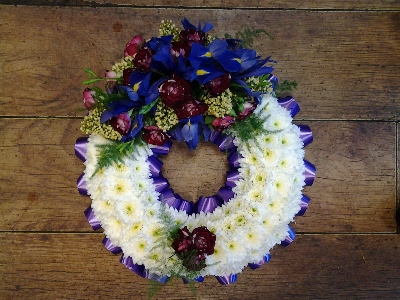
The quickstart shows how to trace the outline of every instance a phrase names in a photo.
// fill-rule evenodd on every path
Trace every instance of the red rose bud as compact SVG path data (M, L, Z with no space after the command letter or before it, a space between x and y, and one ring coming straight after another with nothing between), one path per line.
M245 118L253 112L257 106L257 103L255 102L245 102L243 105L244 108L242 112L239 112L239 114L238 118L241 120L245 119Z
M231 116L226 116L222 118L217 118L211 123L214 128L218 131L220 132L227 128L233 124L235 123L235 118Z
M174 74L171 79L166 80L160 85L158 90L163 101L166 105L172 108L178 103L184 100L190 96L191 88L190 84L179 76Z
M171 45L171 53L174 58L174 59L179 57L181 55L186 58L189 56L190 52L190 46L187 44L183 42L172 42Z
M229 86L231 81L231 75L229 74L224 74L204 84L205 87L210 95L215 96L221 93L226 90Z
M188 29L186 30L182 30L180 33L180 40L185 43L186 43L190 46L191 46L193 42L199 43L203 45L205 44L206 38L206 34L202 31L201 31L194 29Z
M174 106L174 111L179 119L183 119L198 115L205 113L208 109L208 105L204 103L198 101L193 98L189 98L189 99Z
M129 85L130 81L130 76L135 69L133 68L128 68L123 70L123 78L124 84L125 86Z
M95 93L92 89L88 88L86 88L83 93L83 103L85 107L89 110L95 107L96 104L95 101L94 97Z
M127 43L124 52L124 56L132 56L137 53L144 43L144 40L142 36L138 35L131 40L131 41Z
M126 134L129 130L131 125L131 121L130 116L126 113L122 113L117 116L112 117L109 122L110 125L112 126L114 130L118 132L122 135Z
M149 71L150 69L150 64L152 60L153 54L151 49L146 47L142 48L136 53L136 54L133 60L134 65L137 70L142 71Z
M216 240L216 236L205 227L201 226L202 227L195 228L192 233L193 241L193 245L194 249L196 249L198 254L203 254L210 255L214 253L215 242Z
M106 81L108 82L112 81L116 81L117 74L115 73L117 72L106 70L105 75Z
M163 131L157 126L146 126L141 130L143 130L143 134L142 136L145 141L149 144L157 145L160 146L162 145L170 139L170 137Z

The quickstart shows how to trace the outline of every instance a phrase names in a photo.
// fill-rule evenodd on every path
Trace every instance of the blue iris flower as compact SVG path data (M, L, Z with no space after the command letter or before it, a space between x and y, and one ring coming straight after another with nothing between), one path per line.
M212 29L213 29L214 26L211 23L207 22L202 28L200 21L197 27L189 22L185 17L181 22L185 30L186 29L193 29L205 32L206 33Z
M217 61L221 54L225 52L228 45L226 41L217 39L216 39L207 46L209 47L206 47L202 45L197 43L193 43L192 45L190 57L189 55L188 59L190 61L196 60L203 61L209 61L212 59L217 59Z
M191 62L193 69L193 71L191 77L191 81L195 80L195 79L201 84L207 83L208 82L224 74L225 74L225 72L217 67L215 65L213 62L207 63L203 63L200 61L195 60Z
M195 150L198 144L201 132L202 132L206 141L208 140L211 131L208 127L204 122L202 115L198 115L179 120L179 123L174 132L174 136L176 137L178 141L184 140L189 148Z

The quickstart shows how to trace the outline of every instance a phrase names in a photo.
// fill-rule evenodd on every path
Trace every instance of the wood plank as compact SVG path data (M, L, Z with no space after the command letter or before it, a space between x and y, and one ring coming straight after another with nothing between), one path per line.
M136 7L194 7L213 8L217 9L222 8L246 8L269 9L312 9L331 10L335 9L348 10L396 10L400 9L400 3L395 0L388 0L384 1L374 0L367 0L365 1L359 0L347 1L349 2L330 0L332 1L316 0L303 2L292 0L285 1L281 0L269 1L258 1L254 0L242 1L235 0L231 1L215 0L211 2L207 2L200 0L193 0L189 2L182 0L155 0L151 1L143 0L58 0L1 0L2 4L25 5L48 5L71 6L83 6L120 5Z
M79 83L86 78L82 67L89 67L99 74L119 59L125 44L134 34L141 34L147 38L158 34L158 25L161 19L170 19L178 23L183 16L188 16L193 22L199 20L212 22L215 26L213 34L221 36L226 32L232 35L244 27L264 29L275 37L273 41L264 36L253 45L264 56L270 55L278 62L275 73L280 79L295 80L300 84L295 94L303 108L302 119L351 119L400 120L400 89L398 83L400 64L400 52L399 12L381 12L333 11L329 12L309 11L161 9L141 9L106 7L97 8L83 7L24 7L0 6L0 31L3 38L0 42L0 71L2 116L72 116L81 105L80 101L83 88Z
M256 270L245 269L234 285L222 287L213 277L207 277L204 283L196 285L197 299L265 299L284 299L288 298L305 299L396 299L400 291L400 274L398 270L398 253L400 246L400 236L392 234L380 235L298 235L293 244L286 248L278 246L271 251L271 261ZM0 282L0 299L52 299L56 298L81 299L147 299L148 281L134 274L119 263L119 256L113 256L101 245L102 235L96 234L27 234L1 233L0 238L0 270L4 278ZM173 286L165 285L156 299L195 299L188 287L176 279Z
M308 122L314 132L315 142L306 148L306 158L317 166L317 177L313 186L304 190L311 199L310 208L304 217L298 217L294 228L300 232L392 232L396 230L395 212L396 208L395 161L395 123L353 122L328 122ZM91 231L82 213L90 204L90 198L79 196L76 190L76 179L84 169L82 164L74 155L74 144L77 137L82 136L79 132L80 119L0 119L0 129L2 136L0 143L0 230L53 231ZM189 154L184 147L177 147L175 154L171 154L172 161L168 162L163 172L171 182L174 189L179 192L190 191L217 191L223 181L224 171L220 170L216 160L209 160L210 150L199 147L194 154ZM198 156L197 165L208 161L214 182L213 184L206 175L196 177L196 163L193 169L187 168L182 175L182 161L174 163L174 156ZM194 199L200 195L192 192ZM210 190L203 190L205 186Z

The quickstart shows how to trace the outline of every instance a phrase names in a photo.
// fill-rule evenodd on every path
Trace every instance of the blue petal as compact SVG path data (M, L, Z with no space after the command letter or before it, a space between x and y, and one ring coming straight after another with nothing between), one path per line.
M193 43L191 49L190 55L188 58L189 61L195 60L202 61L209 61L212 57L212 53L204 46L198 43Z
M126 142L131 140L137 136L137 135L143 127L143 115L141 114L137 114L131 126L131 128L127 135L126 135L122 137L121 142Z
M127 86L121 86L119 87L122 91L126 92L130 100L135 101L139 100L139 95L134 91L133 90L131 87Z
M211 23L207 22L203 27L201 30L202 31L206 33L214 28L214 27ZM199 25L200 27L200 22Z
M195 25L191 24L185 17L184 20L181 21L182 24L184 28L184 29L188 30L186 29L197 29Z
M224 40L216 39L210 43L208 47L209 50L212 54L213 58L218 59L221 54L225 51L228 45L226 41Z
M234 52L230 50L227 50L220 55L218 60L225 70L229 72L236 72L240 70L241 68L241 63L240 59Z
M225 74L224 72L217 67L212 63L206 64L202 64L201 62L197 61L192 61L193 70L191 78L191 82L192 81L196 79L200 84L203 84L210 81L215 78Z
M158 89L159 85L165 81L167 77L163 77L161 78L152 84L148 90L145 101L145 104L148 105L152 103L159 95L159 91Z
M145 72L134 71L130 76L130 84L134 92L141 96L145 96L147 92L149 85L151 77L151 73L143 73Z
M176 74L180 76L182 78L188 81L189 81L191 80L191 76L193 72L193 67L189 66L187 66L186 61L186 60L183 55L179 55L177 61Z

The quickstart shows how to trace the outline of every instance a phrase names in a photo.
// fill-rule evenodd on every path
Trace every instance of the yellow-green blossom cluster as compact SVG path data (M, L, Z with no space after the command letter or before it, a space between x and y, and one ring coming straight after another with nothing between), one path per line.
M178 123L178 118L173 109L167 106L161 101L159 101L157 105L155 116L156 125L161 129L166 132L168 130Z
M180 31L172 21L168 20L162 20L160 26L159 32L160 36L164 36L173 35L173 40L171 41L179 41L179 37Z
M97 108L96 108L91 111L89 115L85 116L83 121L82 121L80 130L84 133L88 134L92 134L93 133L98 134L108 139L115 140L119 140L122 138L121 134L113 129L111 125L108 125L104 123L100 123L101 112L99 112Z
M134 68L133 59L133 57L131 56L127 56L119 62L115 63L112 67L112 71L116 72L118 77L121 77L124 70L128 68Z
M208 115L212 115L218 118L218 117L222 117L229 114L231 112L232 108L232 92L228 89L221 94L216 96L212 96L208 94L205 95L202 100L208 105Z
M265 79L262 79L262 77L249 77L245 79L245 81L251 90L261 92L266 92L270 93L273 91L272 84Z

